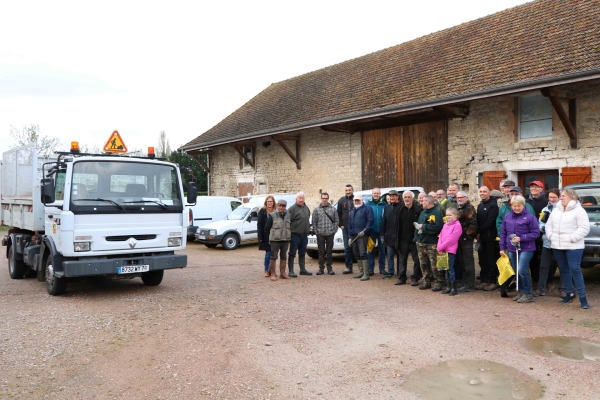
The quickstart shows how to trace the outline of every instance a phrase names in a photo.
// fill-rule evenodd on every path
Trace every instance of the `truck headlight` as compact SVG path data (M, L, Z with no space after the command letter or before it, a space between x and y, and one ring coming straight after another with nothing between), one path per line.
M211 229L213 230L209 230L209 235L212 236L216 236L217 234L217 230Z
M168 246L171 247L177 247L181 246L182 240L182 238L180 237L174 237L172 238L168 238Z
M74 245L74 251L76 252L80 252L89 251L90 249L90 242L75 242Z

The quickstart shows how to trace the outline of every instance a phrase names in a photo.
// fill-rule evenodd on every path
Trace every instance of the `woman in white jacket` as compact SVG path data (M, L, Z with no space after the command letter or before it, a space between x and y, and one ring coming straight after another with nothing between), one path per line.
M565 189L561 191L560 202L551 214L546 224L546 236L550 240L554 255L559 265L560 272L564 282L567 293L560 303L569 303L575 297L573 283L576 285L582 308L587 309L588 305L583 277L581 270L581 262L585 245L584 240L590 230L589 218L579 202L579 197L573 189Z

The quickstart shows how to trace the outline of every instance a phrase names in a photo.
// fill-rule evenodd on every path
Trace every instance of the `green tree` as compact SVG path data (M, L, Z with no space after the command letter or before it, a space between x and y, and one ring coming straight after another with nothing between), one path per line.
M179 164L182 178L182 182L186 191L187 185L191 178L187 168L191 169L196 180L199 193L206 192L208 191L208 177L207 173L201 165L191 156L186 153L178 151L172 151L167 159L171 162ZM201 155L198 157L202 157L203 161L206 162L206 155Z
M27 145L35 142L36 147L40 153L47 154L55 152L62 144L59 138L50 138L42 134L39 125L32 124L29 126L23 125L21 130L11 124L10 135L17 144L9 146L12 148Z

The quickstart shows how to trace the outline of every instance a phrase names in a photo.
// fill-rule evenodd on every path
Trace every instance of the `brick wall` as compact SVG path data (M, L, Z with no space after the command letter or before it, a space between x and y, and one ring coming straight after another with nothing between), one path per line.
M254 194L259 194L259 183L266 183L267 193L295 193L299 191L305 191L308 205L312 208L320 202L320 190L329 193L332 200L337 201L344 193L344 187L346 183L352 184L356 190L361 190L362 175L361 168L361 133L351 134L325 132L319 128L300 131L300 149L301 169L297 169L296 165L279 144L272 139L269 146L264 148L263 143L269 139L263 138L255 141L255 169L248 167L243 169L239 168L239 153L230 146L221 146L213 149L210 179L210 195L238 196L237 187L238 182L252 182L254 186ZM285 141L290 150L295 154L295 142Z
M600 123L600 81L589 83L567 85L558 88L558 94L564 109L568 114L568 98L577 98L577 121L578 149L571 149L568 134L554 111L552 137L535 140L517 141L513 132L513 106L515 96L503 96L470 102L469 116L465 119L449 121L448 129L449 151L449 181L455 181L463 185L468 185L471 201L477 201L478 173L488 170L506 170L510 179L516 179L519 171L538 169L558 169L564 167L577 167L588 166L592 167L592 181L600 181Z

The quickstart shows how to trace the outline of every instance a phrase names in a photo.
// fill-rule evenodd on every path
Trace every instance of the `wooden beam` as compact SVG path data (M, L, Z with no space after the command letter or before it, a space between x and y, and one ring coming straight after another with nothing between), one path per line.
M193 152L188 152L188 154L194 158L205 170L206 172L210 174L210 169L208 165L210 163L209 159L211 152L207 151L195 151ZM206 154L208 163L206 163L198 156L202 154Z
M236 144L232 144L231 146L236 150L249 165L253 168L255 168L254 162L245 155L243 151L243 146L241 146L241 147Z
M553 107L562 123L569 136L571 148L576 149L578 148L577 136L575 127L576 125L575 116L576 118L576 113L575 106L576 102L572 99L573 103L569 101L569 115L567 115L560 102L554 89L555 88L545 88L541 90L542 95L549 98ZM574 117L572 121L570 118L571 114Z
M277 142L284 150L292 160L296 163L297 169L301 169L300 158L300 139L298 136L288 137L284 137L282 138L278 136L272 136L271 138ZM291 150L288 147L282 140L291 140L295 141L296 154L293 154Z
M469 114L469 109L468 105L441 105L433 107L434 110L442 113L447 116L452 118L467 117Z

